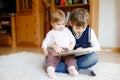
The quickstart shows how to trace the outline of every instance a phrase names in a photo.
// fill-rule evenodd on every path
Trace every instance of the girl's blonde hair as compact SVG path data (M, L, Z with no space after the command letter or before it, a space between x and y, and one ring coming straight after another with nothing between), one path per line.
M50 20L51 18L51 23L54 23L64 21L66 22L66 17L65 13L61 10L57 9L59 10L55 10L51 15Z

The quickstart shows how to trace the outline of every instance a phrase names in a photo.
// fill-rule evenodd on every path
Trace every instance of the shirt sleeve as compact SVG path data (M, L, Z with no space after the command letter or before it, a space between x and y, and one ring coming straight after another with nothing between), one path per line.
M100 46L98 42L97 38L93 29L91 29L91 46L95 49L100 49Z
M69 29L67 27L68 35L69 33L69 38L70 42L76 42L74 37Z
M52 36L51 38L52 34L52 33L53 32L49 31L46 36L42 43L42 48L47 48L48 46L48 44L49 46L52 40Z

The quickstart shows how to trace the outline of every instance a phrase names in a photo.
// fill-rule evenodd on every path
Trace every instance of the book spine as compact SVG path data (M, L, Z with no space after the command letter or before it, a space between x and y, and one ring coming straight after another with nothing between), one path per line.
M82 0L82 3L85 4L87 3L87 0Z
M71 5L72 4L72 0L68 0L68 4Z
M78 2L78 0L73 0L73 4L77 4Z
M59 2L60 4L60 0L54 0L54 2L56 6L60 5Z
M64 4L64 0L60 0L60 6L63 6Z

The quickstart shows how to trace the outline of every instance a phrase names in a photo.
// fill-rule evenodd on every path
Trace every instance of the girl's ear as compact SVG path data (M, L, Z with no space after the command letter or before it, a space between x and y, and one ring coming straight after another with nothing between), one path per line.
M55 21L53 24L51 21L51 25L53 29L56 24Z
M54 23L50 22L51 25L54 25L52 24Z

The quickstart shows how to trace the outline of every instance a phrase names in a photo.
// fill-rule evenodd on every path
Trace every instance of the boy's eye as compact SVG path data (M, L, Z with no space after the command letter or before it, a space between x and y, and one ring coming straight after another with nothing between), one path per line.
M80 27L76 26L75 29L80 29Z
M87 27L82 27L82 29L85 29Z

